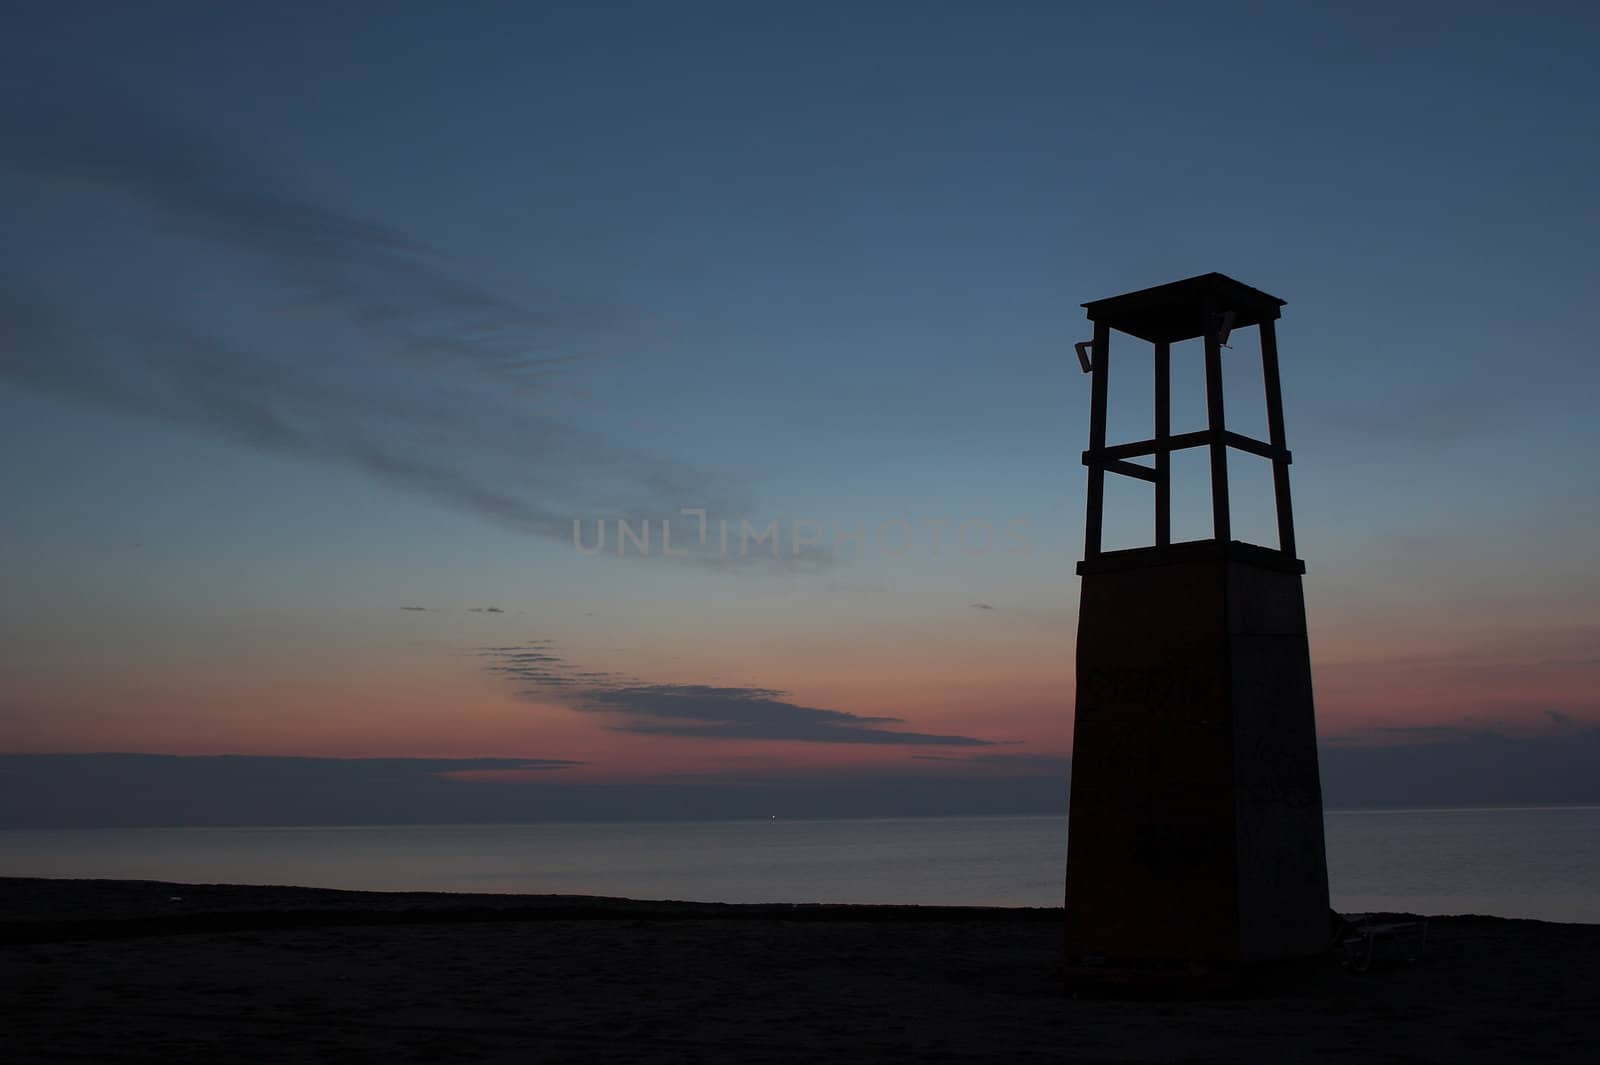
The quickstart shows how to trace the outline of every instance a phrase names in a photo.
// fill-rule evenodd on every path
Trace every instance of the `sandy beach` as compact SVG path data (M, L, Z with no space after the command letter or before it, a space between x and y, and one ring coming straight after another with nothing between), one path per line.
M731 906L547 896L400 894L124 881L0 879L0 942L7 1062L404 1062L592 1061L596 1062L1003 1061L1019 1062L1352 1061L1437 1062L1582 1061L1600 1044L1600 927L1472 917L1435 917L1424 957L1358 974L1330 962L1305 978L1268 989L1183 999L1123 1001L1069 994L1056 976L1060 911L848 906Z

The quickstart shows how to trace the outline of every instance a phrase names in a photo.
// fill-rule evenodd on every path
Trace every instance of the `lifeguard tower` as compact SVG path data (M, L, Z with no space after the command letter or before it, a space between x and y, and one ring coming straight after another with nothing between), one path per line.
M1216 272L1084 304L1094 337L1078 351L1092 377L1085 537L1077 650L1076 702L1066 887L1066 951L1068 967L1244 964L1312 955L1326 949L1330 936L1326 864L1301 561L1296 554L1275 329L1284 301ZM1153 435L1147 440L1107 443L1108 378L1113 364L1113 331L1154 346ZM1222 346L1251 328L1258 332L1269 439L1262 441L1227 430L1224 413ZM1276 507L1277 545L1248 544L1232 538L1227 462L1230 447L1271 462ZM1105 477L1110 473L1151 483L1154 491L1154 533L1151 545L1107 552L1101 548ZM1171 539L1172 453L1202 447L1209 455L1212 536L1175 544ZM1204 430L1171 433L1171 346L1202 338L1207 422Z

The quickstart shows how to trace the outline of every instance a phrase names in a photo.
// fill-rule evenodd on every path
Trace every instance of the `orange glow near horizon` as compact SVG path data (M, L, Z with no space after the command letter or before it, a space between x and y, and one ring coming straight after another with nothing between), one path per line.
M1057 631L944 638L924 627L911 635L885 632L855 643L831 638L808 647L737 649L738 657L724 660L708 648L693 656L638 654L640 677L627 672L628 683L771 687L793 704L868 718L900 718L885 729L980 738L988 747L811 742L789 739L708 739L629 732L625 716L570 708L557 687L531 698L516 694L527 685L490 672L473 648L378 648L356 668L339 656L281 664L277 658L124 661L97 672L41 669L12 677L8 749L18 753L121 751L181 754L241 754L336 757L515 757L569 759L583 764L561 772L564 778L598 781L767 769L801 771L900 764L920 754L962 758L981 753L1070 754L1073 680L1069 642ZM1538 731L1557 713L1582 718L1591 711L1594 661L1586 651L1592 632L1581 628L1502 638L1498 651L1473 643L1446 646L1435 638L1410 656L1391 643L1386 655L1337 656L1340 633L1326 633L1313 649L1319 733L1327 738L1398 727L1453 726ZM625 655L610 653L573 661L623 674ZM1347 646L1367 651L1371 636L1357 632Z

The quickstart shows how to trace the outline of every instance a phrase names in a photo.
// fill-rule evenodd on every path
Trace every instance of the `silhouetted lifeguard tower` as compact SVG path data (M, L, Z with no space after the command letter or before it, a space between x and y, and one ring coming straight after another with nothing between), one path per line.
M1086 527L1077 651L1077 686L1066 891L1066 945L1068 966L1250 963L1318 954L1329 942L1328 892L1301 560L1296 555L1274 324L1285 302L1216 272L1083 305L1095 331L1078 353L1092 375ZM1112 330L1154 344L1154 433L1148 440L1107 444L1106 431ZM1222 348L1229 335L1254 326L1259 330L1269 440L1262 442L1225 429ZM1231 535L1227 459L1230 447L1271 460L1279 541L1275 547L1241 543ZM1104 482L1109 472L1154 484L1154 545L1114 551L1101 550ZM1196 446L1208 449L1213 533L1207 540L1171 541L1171 453ZM1208 426L1173 436L1170 430L1170 346L1203 337Z

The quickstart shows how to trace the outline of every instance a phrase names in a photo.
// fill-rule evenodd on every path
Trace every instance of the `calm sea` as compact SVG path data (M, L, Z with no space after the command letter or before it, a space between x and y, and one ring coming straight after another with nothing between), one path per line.
M1053 906L1061 902L1066 828L1064 816L975 818L369 827L0 831L0 875L122 878L315 886L354 889L586 894L728 902L819 902ZM1330 812L1326 821L1333 903L1341 911L1397 910L1434 914L1474 913L1600 924L1600 806Z

